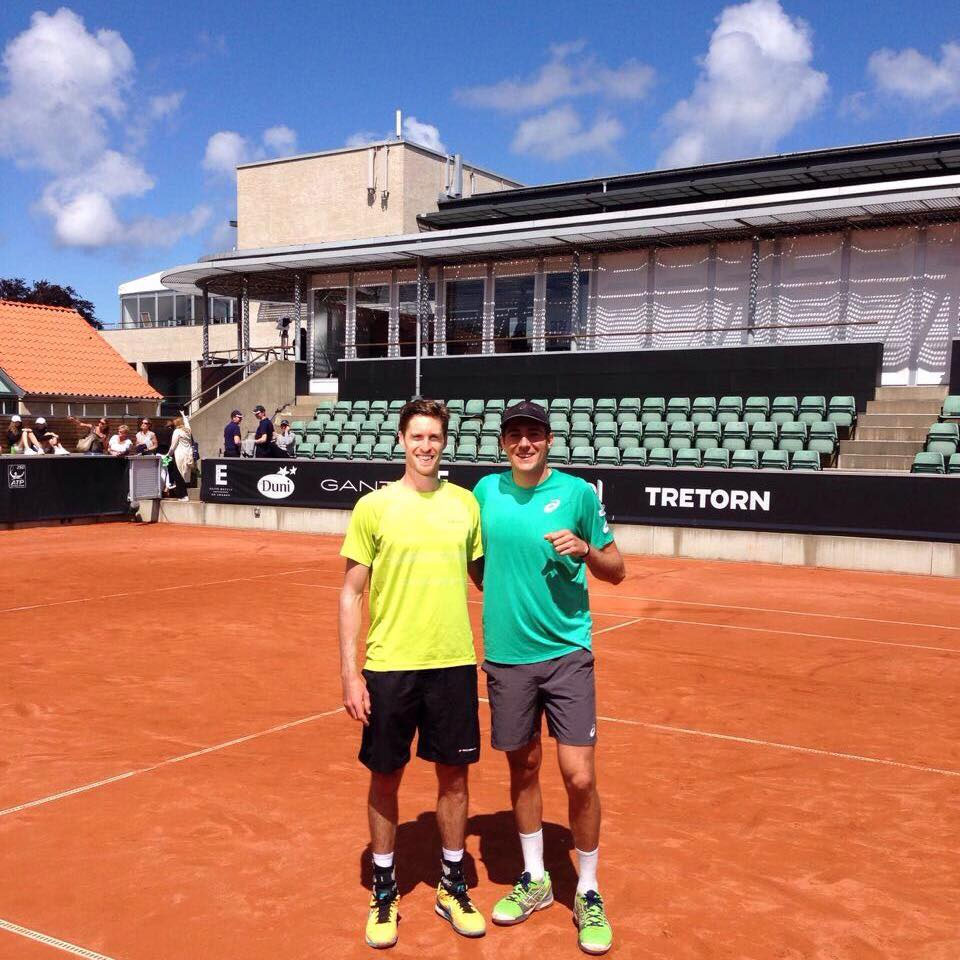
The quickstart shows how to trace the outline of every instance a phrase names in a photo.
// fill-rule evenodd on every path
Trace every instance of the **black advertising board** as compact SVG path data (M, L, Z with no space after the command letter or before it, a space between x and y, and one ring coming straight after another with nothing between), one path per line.
M22 457L0 456L0 523L14 523L123 514L129 511L128 462L113 457L73 455L69 456L38 455Z
M563 469L595 485L614 523L868 536L903 539L960 542L960 477L921 476L906 474L865 474L835 471L816 473L772 471L592 467ZM201 497L205 502L343 509L350 509L361 495L402 476L403 463L256 459L208 459L203 462ZM486 473L504 471L503 465L451 464L442 470L448 480L470 489Z

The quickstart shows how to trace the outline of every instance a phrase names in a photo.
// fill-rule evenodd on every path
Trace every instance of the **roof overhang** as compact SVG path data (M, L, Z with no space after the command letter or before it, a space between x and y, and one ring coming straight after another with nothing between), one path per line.
M850 227L861 229L897 223L960 219L960 173L909 180L791 191L750 198L723 199L573 216L325 244L237 252L165 271L160 277L165 287L182 291L205 284L211 293L238 297L245 277L251 298L291 300L295 274L413 266L422 260L434 263L534 256L572 249L599 250L631 246L667 245L725 239L729 240Z

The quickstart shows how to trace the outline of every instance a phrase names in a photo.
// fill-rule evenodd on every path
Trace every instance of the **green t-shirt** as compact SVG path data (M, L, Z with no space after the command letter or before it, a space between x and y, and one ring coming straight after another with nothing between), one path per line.
M592 621L589 611L585 561L577 558L559 556L543 535L566 528L598 550L614 541L603 508L593 487L582 479L553 469L546 481L533 488L522 488L513 481L511 472L488 475L480 480L473 491L480 505L485 560L483 624L485 657L492 662L510 664L534 663L559 657L583 647L590 650Z
M476 658L467 605L467 563L482 556L478 506L473 496L465 489L443 481L435 492L420 493L396 481L360 498L353 511L340 555L370 568L370 619L364 669L376 671L431 669L475 664Z

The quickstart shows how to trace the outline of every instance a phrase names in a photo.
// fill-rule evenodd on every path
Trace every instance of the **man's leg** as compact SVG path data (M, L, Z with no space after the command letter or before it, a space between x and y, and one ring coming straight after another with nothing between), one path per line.
M435 764L438 783L438 791L436 815L445 860L447 852L463 852L468 811L468 765L454 766L438 763Z
M537 736L523 747L507 753L510 776L511 799L518 831L522 835L540 831L542 827L542 795L539 777L539 773L542 761L542 749L541 738Z
M371 840L371 846L374 857L393 857L398 821L398 792L404 769L402 768L387 774L372 772L368 795L368 816Z
M595 747L558 744L558 760L568 797L569 822L577 851L583 861L583 852L595 853L598 847L601 821L601 809L595 774ZM596 889L596 869L594 860L592 875L586 879L592 879L594 884L583 889ZM581 886L584 882L583 865L581 861Z

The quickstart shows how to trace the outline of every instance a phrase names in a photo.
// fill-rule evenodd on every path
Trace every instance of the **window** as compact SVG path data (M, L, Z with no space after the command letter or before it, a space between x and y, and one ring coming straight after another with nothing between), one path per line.
M448 355L475 354L481 352L482 346L484 295L484 280L479 279L448 281L446 285L446 351Z
M399 305L398 324L400 356L416 356L417 284L413 283L403 283L398 285ZM425 327L421 334L425 342L429 339L435 318L436 308L436 285L429 282L425 315ZM429 353L429 349L424 349L423 353Z
M529 352L532 348L535 278L531 275L517 277L497 277L495 282L494 328L495 352Z
M545 346L547 351L562 351L576 349L575 337L586 329L587 305L589 285L589 274L584 271L580 273L579 306L578 322L575 330L571 313L572 286L572 273L546 274L546 302L545 306L546 334Z
M336 376L337 361L344 357L346 313L346 288L341 288L315 289L313 307L314 311L313 330L314 368L311 375L325 377Z
M233 300L230 298L218 297L211 297L211 323L230 323L233 319Z
M133 327L139 325L138 308L138 298L135 296L126 296L122 298L122 317L121 322L123 327Z
M174 326L174 294L158 294L157 299L157 305L158 313L157 318L159 326Z
M389 283L375 286L357 287L356 292L356 324L355 341L357 358L372 358L388 356L388 350L390 299L390 288Z
M176 295L175 310L175 322L177 326L192 325L194 315L192 311L194 297L180 295Z
M151 327L156 325L157 318L156 309L156 295L139 296L139 325Z

